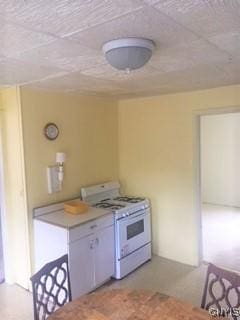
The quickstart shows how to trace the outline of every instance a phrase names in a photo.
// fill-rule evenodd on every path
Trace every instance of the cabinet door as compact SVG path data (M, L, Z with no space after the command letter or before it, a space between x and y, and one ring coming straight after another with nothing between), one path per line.
M94 288L94 242L95 238L91 235L69 244L69 250L70 275L72 294L74 299L90 291Z
M112 226L105 228L96 232L95 235L95 264L94 262L95 270L95 286L98 286L109 278L114 274L114 228L115 227Z

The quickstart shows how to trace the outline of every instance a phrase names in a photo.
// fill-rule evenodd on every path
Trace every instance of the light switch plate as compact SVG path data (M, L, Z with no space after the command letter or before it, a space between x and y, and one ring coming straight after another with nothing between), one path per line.
M56 193L60 191L61 191L61 186L58 177L58 172L59 168L56 164L55 166L48 166L47 169L47 174L48 192L49 194Z

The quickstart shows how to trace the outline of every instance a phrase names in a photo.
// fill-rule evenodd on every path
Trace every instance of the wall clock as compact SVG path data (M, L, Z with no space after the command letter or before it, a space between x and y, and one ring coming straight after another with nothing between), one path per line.
M59 130L56 124L54 123L47 123L44 128L44 133L47 139L51 140L55 140L58 136L59 134Z

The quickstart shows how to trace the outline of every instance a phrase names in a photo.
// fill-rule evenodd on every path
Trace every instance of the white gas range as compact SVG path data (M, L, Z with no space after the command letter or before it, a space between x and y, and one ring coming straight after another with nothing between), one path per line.
M120 184L117 182L110 182L84 188L81 189L81 195L82 199L94 207L109 209L114 213L115 229L115 273L114 277L117 279L121 279L129 273L145 262L151 259L151 230L150 207L149 201L147 199L139 197L135 197L121 196L120 191Z

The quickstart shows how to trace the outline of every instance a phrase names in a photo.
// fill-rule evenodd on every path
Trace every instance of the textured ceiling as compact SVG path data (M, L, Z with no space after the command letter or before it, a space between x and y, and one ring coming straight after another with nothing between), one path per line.
M123 97L150 95L207 88L240 83L240 0L101 0L0 0L0 86L23 85L29 87L51 90ZM148 64L140 70L133 71L129 74L115 70L107 64L101 50L102 44L108 40L123 37L137 37L148 37L156 42L157 48Z

